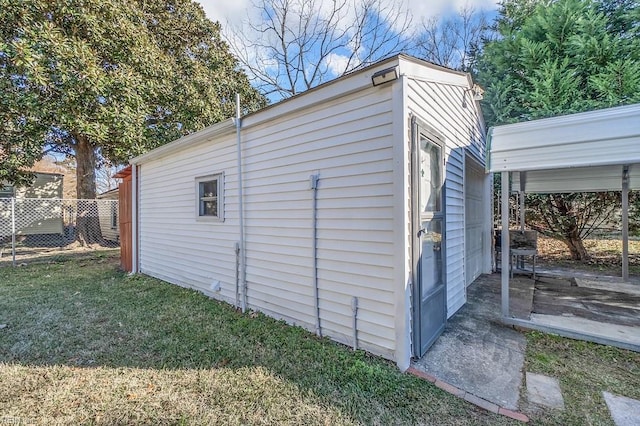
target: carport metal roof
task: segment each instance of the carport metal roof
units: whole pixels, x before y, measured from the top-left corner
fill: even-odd
[[[619,166],[640,163],[640,104],[631,105],[562,116],[494,127],[489,130],[488,157],[488,167],[490,172],[547,170],[599,166]],[[595,173],[594,180],[598,177]]]
[[[509,182],[512,174],[514,189],[526,192],[565,192],[622,191],[623,253],[623,278],[628,278],[628,189],[640,189],[640,104],[636,104],[494,127],[488,131],[488,172],[502,172],[502,182]],[[502,223],[502,265],[509,265],[509,207],[508,203],[509,185],[503,185],[501,213]],[[509,318],[509,268],[502,266],[502,316],[504,322],[537,329],[532,322]],[[559,329],[552,330],[564,336],[617,345],[615,339],[610,340]]]

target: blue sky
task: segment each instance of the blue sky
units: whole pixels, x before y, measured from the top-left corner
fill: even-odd
[[[497,0],[404,0],[404,7],[410,9],[414,18],[414,22],[418,22],[423,18],[442,15],[458,9],[463,6],[470,5],[477,9],[494,10],[498,7]],[[209,18],[215,21],[219,21],[224,27],[227,22],[233,25],[239,25],[244,18],[251,14],[252,4],[252,0],[199,0]]]
[[[335,48],[321,55],[318,49],[323,41],[314,41],[305,45],[304,62],[304,69],[295,67],[301,64],[293,62],[290,66],[285,66],[276,59],[282,54],[278,40],[273,33],[258,30],[264,17],[260,8],[253,5],[262,1],[279,3],[284,0],[201,0],[200,2],[209,18],[221,23],[223,36],[227,38],[233,52],[243,65],[253,84],[273,102],[292,94],[291,85],[297,93],[336,77],[358,65],[358,59],[362,53],[366,59],[366,46],[361,52],[358,44],[350,44],[349,36],[338,35],[343,30],[349,32],[353,22],[357,19],[357,12],[352,2],[357,0],[343,0],[345,6],[337,15],[337,20],[331,23],[340,29],[332,34],[337,35]],[[448,17],[462,9],[470,7],[477,11],[481,10],[493,15],[497,7],[497,0],[376,0],[376,5],[382,8],[381,16],[398,13],[399,17],[395,25],[391,25],[392,33],[420,31],[423,21],[432,18]],[[333,6],[329,0],[294,0],[294,4],[300,3],[326,17],[331,13]],[[294,23],[284,37],[292,43],[287,43],[287,52],[290,58],[300,57],[299,47],[295,41],[297,36]],[[383,52],[387,47],[380,48],[383,56],[394,50],[392,38],[388,46],[389,52]],[[301,6],[293,6],[290,13],[293,20]],[[411,18],[411,23],[407,28],[406,21],[402,16],[408,11]],[[375,40],[383,40],[384,35],[378,33]],[[251,21],[252,28],[246,23]]]

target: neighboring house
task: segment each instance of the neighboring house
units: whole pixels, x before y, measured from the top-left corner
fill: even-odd
[[[102,237],[106,240],[115,242],[119,242],[119,230],[118,207],[119,190],[116,188],[100,194],[96,198],[101,201],[98,202],[98,212]]]
[[[133,270],[202,292],[214,298],[259,311],[395,361],[402,370],[408,368],[411,357],[421,357],[442,331],[445,321],[466,302],[466,288],[480,273],[491,272],[491,224],[490,179],[485,172],[485,130],[477,99],[481,94],[469,76],[404,55],[398,55],[241,118],[241,122],[229,119],[132,159]]]
[[[48,234],[63,234],[62,206],[63,182],[63,174],[36,172],[36,178],[29,187],[15,187],[4,183],[0,189],[0,236],[12,235],[12,223],[11,198],[15,198],[14,206],[16,234],[21,235]]]

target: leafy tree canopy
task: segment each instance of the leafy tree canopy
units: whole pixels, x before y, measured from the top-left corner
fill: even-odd
[[[0,181],[23,183],[30,175],[23,171],[46,153],[51,151],[75,156],[78,170],[78,198],[92,198],[95,194],[95,165],[101,159],[118,162],[234,115],[234,93],[241,93],[245,112],[265,105],[265,99],[253,89],[221,38],[219,25],[207,19],[200,5],[190,0],[28,0],[22,1],[0,0],[0,153]]]
[[[497,38],[486,43],[478,61],[478,80],[486,89],[484,104],[488,124],[500,124],[637,102],[640,98],[640,8],[635,0],[507,0],[502,4],[496,24]]]

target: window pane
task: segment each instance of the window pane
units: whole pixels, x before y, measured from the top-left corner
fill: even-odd
[[[212,181],[201,182],[200,184],[200,197],[213,197],[217,196],[217,180]]]
[[[220,177],[216,176],[207,180],[197,181],[197,188],[198,193],[197,202],[197,215],[203,217],[210,217],[221,218],[222,214],[219,204],[219,185],[221,184]]]
[[[208,201],[201,201],[200,204],[200,215],[203,216],[217,216],[217,198],[216,200]]]
[[[441,195],[442,165],[441,151],[438,146],[429,140],[421,136],[420,145],[421,145],[420,160],[420,204],[422,212],[437,212],[441,211],[441,203],[442,193]]]
[[[2,183],[0,183],[0,198],[10,198],[14,196],[14,190],[13,186],[9,185],[2,185]]]
[[[118,205],[115,203],[111,203],[111,226],[113,229],[117,228],[118,224]]]

